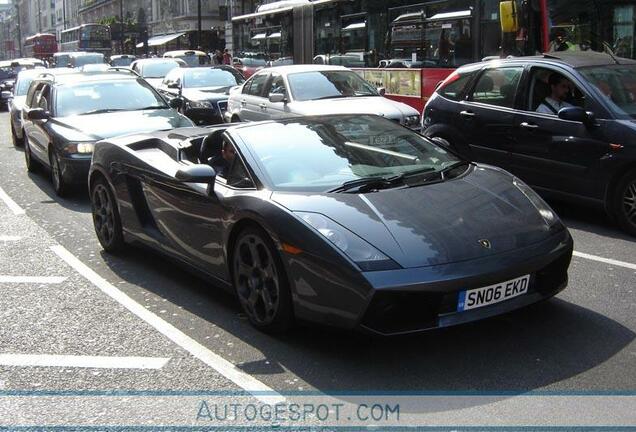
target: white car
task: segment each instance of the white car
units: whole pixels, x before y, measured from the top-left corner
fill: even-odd
[[[257,73],[241,86],[231,88],[227,111],[224,116],[225,122],[254,121],[271,120],[298,116],[336,114],[376,114],[395,121],[414,130],[420,130],[420,119],[418,111],[408,105],[382,97],[382,92],[375,88],[353,71],[341,66],[317,65],[291,65],[265,69]]]

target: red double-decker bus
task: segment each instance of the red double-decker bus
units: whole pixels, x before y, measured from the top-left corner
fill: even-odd
[[[41,60],[47,60],[53,57],[53,56],[58,50],[56,36],[53,34],[41,34],[39,33],[26,38],[24,46],[26,57],[37,58]]]
[[[611,50],[623,57],[636,57],[635,39],[636,5],[633,0],[608,0],[601,2],[589,0],[433,0],[285,0],[261,6],[256,12],[233,18],[233,48],[235,56],[248,55],[261,55],[273,60],[281,59],[280,64],[300,63],[337,64],[354,68],[369,81],[386,89],[387,96],[404,102],[420,110],[439,83],[457,67],[493,56],[498,57],[530,55],[555,50]]]

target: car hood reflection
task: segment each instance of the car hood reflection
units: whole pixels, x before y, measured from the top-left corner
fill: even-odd
[[[329,193],[321,194],[297,194],[285,192],[277,192],[272,195],[275,201],[293,211],[320,212],[358,235],[406,268],[410,268],[445,264],[489,256],[531,245],[547,238],[550,234],[547,225],[531,203],[512,183],[512,179],[509,175],[486,169],[476,169],[470,174],[462,178],[440,183],[409,188],[390,189],[368,194]],[[490,248],[483,246],[481,240],[489,240]]]

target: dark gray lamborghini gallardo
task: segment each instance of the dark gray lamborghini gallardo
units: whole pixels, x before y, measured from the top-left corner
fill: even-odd
[[[109,139],[96,145],[89,177],[89,184],[95,230],[104,250],[114,252],[129,244],[140,243],[153,248],[207,275],[216,285],[235,291],[252,324],[266,332],[288,329],[295,319],[388,335],[413,332],[472,321],[507,312],[549,298],[566,287],[573,246],[571,236],[550,207],[525,184],[501,169],[465,161],[437,144],[387,119],[369,115],[335,115],[203,128],[189,128]]]

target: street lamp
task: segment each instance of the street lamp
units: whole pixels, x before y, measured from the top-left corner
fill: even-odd
[[[124,34],[123,5],[123,0],[120,0],[120,19],[121,25],[120,38],[120,42],[121,54],[124,54]]]
[[[198,49],[202,48],[201,44],[202,38],[202,26],[201,5],[201,0],[198,0],[197,5],[197,21],[198,25],[197,30],[198,28],[197,41],[197,47]]]

